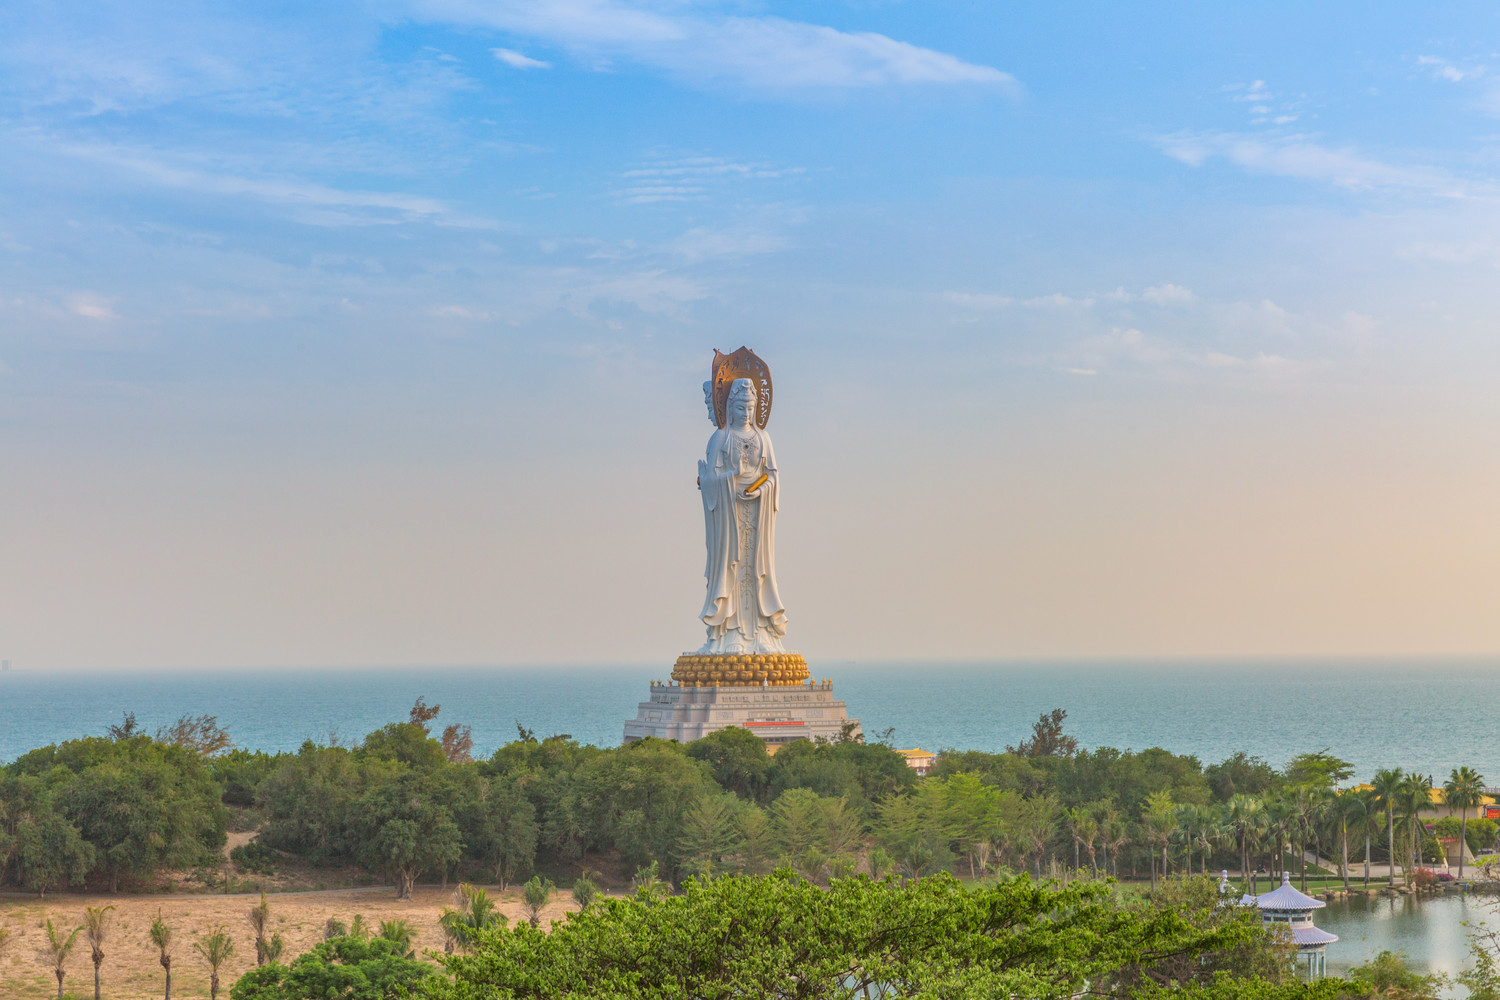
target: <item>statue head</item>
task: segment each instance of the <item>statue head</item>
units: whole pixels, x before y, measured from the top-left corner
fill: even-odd
[[[757,398],[757,394],[753,382],[749,379],[741,378],[734,381],[731,386],[727,403],[727,414],[728,422],[737,426],[744,426],[754,421]]]
[[[707,408],[708,418],[713,425],[717,426],[717,419],[714,402],[713,393],[713,384],[711,380],[703,382],[704,401]]]

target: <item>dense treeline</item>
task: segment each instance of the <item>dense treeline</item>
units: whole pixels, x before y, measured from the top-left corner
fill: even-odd
[[[221,802],[223,788],[206,753],[184,732],[148,737],[130,726],[116,728],[110,736],[82,739],[31,751],[0,771],[0,883],[10,882],[38,892],[88,882],[118,889],[121,883],[150,878],[163,869],[183,869],[215,857],[225,844],[226,811]]]
[[[651,864],[671,880],[729,872],[759,874],[781,865],[819,881],[856,871],[919,877],[945,870],[972,877],[1003,868],[1041,873],[1061,867],[1124,875],[1262,865],[1276,869],[1288,850],[1362,847],[1367,833],[1391,831],[1387,848],[1401,856],[1396,817],[1416,816],[1416,778],[1395,772],[1406,786],[1333,796],[1349,766],[1326,753],[1303,754],[1281,771],[1243,753],[1204,768],[1196,758],[1162,751],[1083,750],[1064,732],[1062,711],[1041,717],[1029,738],[1001,753],[946,751],[931,774],[920,779],[888,745],[853,740],[791,743],[772,757],[754,734],[734,727],[687,745],[648,740],[615,749],[581,745],[564,735],[540,739],[525,730],[487,759],[473,761],[467,728],[453,724],[434,736],[436,708],[419,701],[407,721],[387,724],[354,746],[305,744],[295,753],[271,754],[233,749],[212,718],[187,719],[153,737],[138,732],[130,718],[107,734],[32,751],[0,770],[0,881],[42,892],[67,885],[139,886],[165,872],[210,862],[222,848],[230,810],[258,829],[256,865],[273,863],[279,851],[317,865],[356,866],[390,881],[405,896],[417,880],[519,883],[538,871],[571,875],[595,869],[622,879]],[[1414,846],[1429,834],[1415,821],[1401,825]],[[1466,819],[1465,833],[1494,838],[1494,829]],[[1363,819],[1344,807],[1360,800]]]

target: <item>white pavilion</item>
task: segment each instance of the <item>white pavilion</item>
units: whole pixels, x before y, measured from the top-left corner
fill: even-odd
[[[1326,946],[1339,940],[1338,936],[1318,928],[1313,924],[1312,911],[1327,906],[1324,902],[1304,894],[1291,885],[1291,872],[1283,872],[1282,884],[1273,891],[1256,895],[1245,894],[1240,900],[1240,905],[1254,905],[1259,909],[1264,923],[1267,927],[1279,925],[1287,927],[1298,950],[1298,960],[1304,962],[1309,979],[1317,979],[1326,974]],[[1228,878],[1225,870],[1221,887],[1228,890]]]

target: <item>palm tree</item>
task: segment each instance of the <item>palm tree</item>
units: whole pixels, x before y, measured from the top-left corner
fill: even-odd
[[[209,935],[195,943],[194,948],[209,965],[211,970],[210,984],[211,990],[211,1000],[216,1000],[220,983],[219,976],[220,969],[234,953],[233,941],[220,925]]]
[[[1329,806],[1328,815],[1340,847],[1340,873],[1346,893],[1349,887],[1348,868],[1348,840],[1352,829],[1356,833],[1368,827],[1372,807],[1369,798],[1361,792],[1349,790],[1336,793]]]
[[[1106,869],[1112,869],[1112,874],[1118,877],[1118,849],[1129,841],[1131,835],[1129,822],[1118,810],[1112,801],[1105,801],[1100,812],[1100,839],[1106,853]]]
[[[378,938],[395,944],[405,957],[410,958],[414,957],[414,949],[413,945],[416,935],[415,930],[407,920],[403,919],[380,921]]]
[[[114,909],[113,905],[102,907],[85,907],[85,916],[84,931],[91,948],[91,956],[94,967],[94,990],[95,1000],[101,1000],[101,968],[105,955],[103,948],[108,928],[108,913]]]
[[[1307,869],[1307,844],[1309,839],[1313,840],[1316,855],[1317,840],[1317,827],[1325,808],[1325,794],[1321,789],[1308,785],[1302,785],[1297,787],[1289,803],[1292,810],[1295,827],[1300,834],[1298,852],[1301,862],[1301,888],[1306,891]]]
[[[1255,883],[1251,861],[1252,848],[1257,842],[1264,814],[1261,800],[1248,794],[1236,793],[1228,801],[1228,824],[1239,840],[1242,874],[1246,880],[1251,894],[1255,894]]]
[[[262,893],[258,904],[251,907],[247,914],[247,918],[255,936],[256,962],[258,967],[266,965],[268,959],[267,950],[267,932],[270,926],[270,910],[266,895]]]
[[[445,933],[445,950],[450,952],[455,946],[468,952],[474,945],[479,932],[495,926],[504,926],[506,918],[498,912],[495,905],[485,890],[467,883],[461,883],[458,888],[458,909],[445,908],[439,919]]]
[[[1143,812],[1143,819],[1152,845],[1161,844],[1161,872],[1163,877],[1167,875],[1168,850],[1172,834],[1176,831],[1178,824],[1176,807],[1167,791],[1163,790],[1152,794],[1147,798]],[[1156,883],[1156,869],[1153,851],[1151,875],[1153,888]]]
[[[1372,782],[1374,800],[1386,817],[1390,871],[1390,883],[1394,888],[1395,878],[1396,856],[1394,842],[1394,818],[1404,776],[1399,769],[1385,769],[1376,772]]]
[[[1378,835],[1381,810],[1373,789],[1360,789],[1353,792],[1361,803],[1361,812],[1354,815],[1357,822],[1356,830],[1364,836],[1364,854],[1363,887],[1368,890],[1370,877],[1371,849],[1372,835]]]
[[[1223,845],[1225,838],[1226,829],[1222,808],[1206,804],[1194,807],[1194,840],[1200,851],[1201,872],[1207,875],[1207,866],[1212,848]]]
[[[588,871],[584,871],[578,877],[571,888],[572,897],[579,906],[581,911],[586,910],[598,894],[598,887]]]
[[[1461,811],[1461,830],[1459,856],[1459,880],[1464,877],[1464,860],[1467,849],[1466,833],[1467,809],[1479,806],[1484,798],[1484,777],[1470,767],[1463,766],[1451,771],[1449,778],[1444,784],[1445,801],[1449,808],[1458,807]]]
[[[1264,802],[1264,811],[1266,831],[1270,837],[1274,838],[1275,848],[1275,874],[1281,873],[1286,862],[1285,849],[1289,844],[1296,822],[1296,811],[1291,801],[1287,797],[1278,796],[1267,798]]]
[[[83,928],[79,926],[66,934],[54,927],[49,917],[44,924],[45,941],[43,953],[50,961],[57,983],[58,1000],[62,1000],[66,962]]]
[[[552,882],[539,876],[534,876],[523,887],[523,908],[527,912],[530,923],[534,928],[539,926],[540,913],[547,904],[555,888]]]
[[[1410,845],[1411,849],[1408,856],[1413,858],[1413,867],[1419,866],[1422,841],[1421,834],[1425,831],[1420,819],[1420,812],[1431,807],[1431,795],[1432,783],[1430,777],[1411,772],[1405,776],[1400,787],[1398,805],[1406,819]]]
[[[1074,843],[1075,851],[1075,869],[1081,868],[1079,854],[1080,847],[1084,848],[1090,856],[1092,865],[1092,860],[1095,855],[1095,842],[1098,836],[1098,822],[1089,806],[1078,806],[1066,811],[1067,824]],[[1094,866],[1094,875],[1098,873]]]
[[[159,961],[165,971],[165,985],[164,1000],[170,1000],[171,994],[172,929],[164,921],[159,908],[158,914],[149,928],[148,935],[151,944],[157,948],[159,953]]]

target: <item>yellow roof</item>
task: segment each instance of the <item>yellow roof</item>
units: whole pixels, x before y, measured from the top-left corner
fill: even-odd
[[[1434,806],[1444,805],[1446,801],[1444,790],[1438,786],[1428,789],[1429,803]],[[1488,795],[1482,795],[1480,805],[1490,806],[1495,805],[1497,800],[1493,797]],[[1360,791],[1371,791],[1374,787],[1367,783],[1363,783],[1356,786],[1351,790]]]
[[[896,751],[903,756],[908,758],[923,757],[933,757],[936,755],[931,752],[923,750],[919,748],[911,748],[913,749],[900,750]]]

